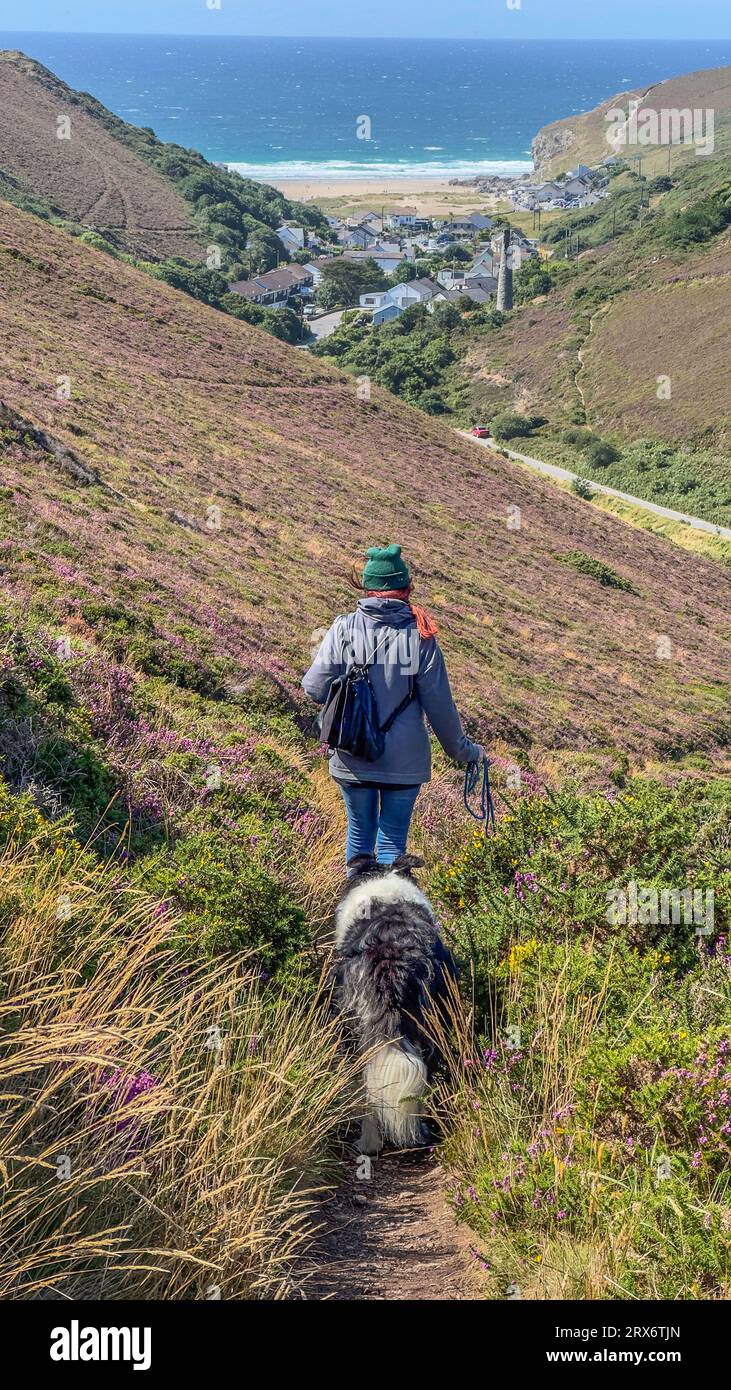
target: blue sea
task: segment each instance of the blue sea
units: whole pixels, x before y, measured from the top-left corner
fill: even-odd
[[[0,46],[23,49],[74,87],[90,92],[129,123],[153,128],[160,138],[199,150],[210,160],[230,163],[252,177],[267,179],[395,175],[462,176],[477,173],[521,173],[529,167],[532,136],[547,122],[591,108],[608,96],[685,72],[731,63],[731,41],[471,41],[77,35],[0,33]],[[369,117],[371,139],[358,138],[358,117]]]

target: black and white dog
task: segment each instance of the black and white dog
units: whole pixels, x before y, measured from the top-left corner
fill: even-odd
[[[402,855],[391,864],[380,868],[372,857],[361,854],[349,864],[350,877],[337,909],[335,929],[335,972],[338,1004],[350,1023],[360,1052],[365,1055],[364,1080],[368,1109],[363,1121],[359,1147],[362,1153],[377,1153],[386,1139],[401,1147],[423,1145],[430,1135],[423,1119],[421,1101],[439,1056],[422,1023],[430,1006],[440,1010],[447,1002],[450,980],[457,977],[452,956],[441,940],[430,903],[410,874],[422,861],[410,855]]]

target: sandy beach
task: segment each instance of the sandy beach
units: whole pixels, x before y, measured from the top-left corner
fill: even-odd
[[[450,211],[494,211],[496,200],[479,193],[476,189],[461,185],[450,185],[449,179],[430,176],[401,178],[283,179],[270,182],[294,201],[311,202],[335,211],[396,209],[406,205],[416,208],[420,216],[448,215]]]

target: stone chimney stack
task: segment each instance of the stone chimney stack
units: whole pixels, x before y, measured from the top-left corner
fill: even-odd
[[[504,229],[501,233],[501,242],[497,297],[497,309],[504,312],[511,310],[513,306],[513,275],[510,263],[509,251],[510,239],[511,234],[509,229]]]

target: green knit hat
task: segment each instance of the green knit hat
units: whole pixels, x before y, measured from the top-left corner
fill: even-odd
[[[410,584],[411,578],[408,568],[401,557],[401,545],[391,544],[385,547],[371,546],[367,552],[367,562],[364,569],[362,583],[364,589],[373,590],[406,589]]]

